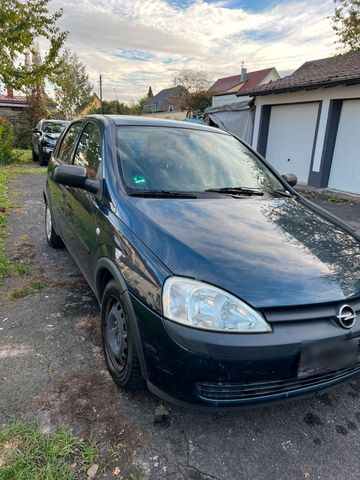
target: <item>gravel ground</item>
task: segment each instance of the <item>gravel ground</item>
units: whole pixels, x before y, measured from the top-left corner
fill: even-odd
[[[201,414],[164,404],[164,416],[157,422],[161,402],[146,390],[132,395],[118,390],[107,373],[100,346],[98,307],[93,296],[66,250],[54,251],[47,246],[43,229],[42,175],[17,175],[11,185],[14,203],[22,206],[11,211],[8,246],[13,258],[28,258],[32,266],[31,278],[42,278],[47,286],[37,294],[14,300],[9,293],[27,280],[9,279],[0,299],[0,425],[16,420],[38,420],[46,432],[62,424],[68,425],[79,435],[95,435],[103,448],[118,441],[125,445],[120,467],[123,478],[190,480],[231,480],[252,479],[261,480],[332,479],[358,479],[360,468],[360,381],[345,383],[320,397],[231,413]],[[360,230],[360,204],[338,205],[319,198],[314,200]],[[101,478],[113,479],[111,467]]]

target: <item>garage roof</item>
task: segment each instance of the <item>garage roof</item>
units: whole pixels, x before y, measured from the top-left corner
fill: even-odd
[[[292,74],[281,79],[241,92],[241,96],[245,94],[252,96],[265,95],[275,93],[281,93],[300,90],[334,86],[342,84],[355,84],[360,83],[360,51],[350,53],[312,61],[306,62]]]

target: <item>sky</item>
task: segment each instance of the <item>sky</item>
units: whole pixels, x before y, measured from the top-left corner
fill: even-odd
[[[67,46],[76,52],[86,66],[95,92],[99,92],[99,73],[103,76],[103,97],[108,100],[116,98],[127,103],[134,102],[146,94],[150,85],[154,93],[173,84],[174,75],[185,67],[205,71],[210,81],[226,76],[239,74],[242,60],[249,71],[257,70],[275,66],[282,76],[290,73],[306,61],[332,55],[338,52],[329,18],[334,8],[334,0],[226,0],[220,1],[206,0],[54,0],[50,3],[52,11],[63,7],[63,15],[59,23],[61,28],[69,31]]]

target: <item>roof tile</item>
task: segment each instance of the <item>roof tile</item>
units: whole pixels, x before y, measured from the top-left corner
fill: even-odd
[[[210,88],[209,91],[214,95],[218,95],[226,93],[229,90],[241,84],[241,75],[233,75],[235,76],[226,77],[218,79]],[[248,72],[248,78],[239,89],[239,92],[250,89],[256,88],[260,83],[274,68],[274,67],[269,68],[252,72]]]
[[[278,80],[246,90],[246,94],[254,96],[255,95],[269,94],[279,92],[283,92],[291,90],[299,90],[310,87],[314,88],[341,83],[360,83],[360,51],[306,62],[294,72],[288,76]]]

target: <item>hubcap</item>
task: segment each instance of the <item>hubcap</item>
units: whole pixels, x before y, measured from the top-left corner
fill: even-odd
[[[46,206],[46,223],[45,221],[46,229],[46,233],[48,240],[51,238],[52,224],[51,214],[50,210],[48,206]]]
[[[119,371],[123,371],[126,365],[128,354],[128,347],[125,314],[120,304],[117,299],[114,299],[112,304],[108,312],[106,326],[106,337],[110,359],[114,366]]]

